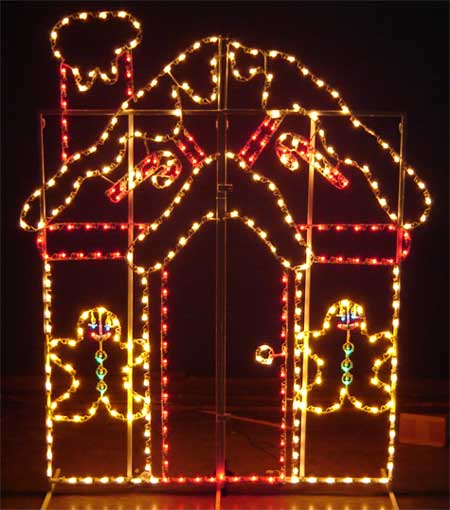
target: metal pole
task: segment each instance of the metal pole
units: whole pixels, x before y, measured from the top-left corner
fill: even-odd
[[[49,432],[53,436],[52,403],[52,396],[51,387],[47,389],[47,383],[51,383],[51,371],[47,372],[48,367],[51,367],[50,360],[50,335],[46,330],[45,308],[47,306],[45,301],[46,289],[43,283],[42,291],[43,321],[43,328],[45,341],[44,350],[44,364],[46,375],[46,435],[48,439]],[[45,225],[46,220],[46,194],[45,185],[46,181],[45,162],[44,130],[46,125],[42,112],[39,117],[40,127],[40,149],[41,171],[40,217],[41,225]],[[47,255],[47,228],[44,226],[42,232],[42,254]],[[54,477],[53,470],[53,455],[51,459],[47,457],[47,477]],[[45,256],[42,262],[42,281],[47,275],[46,266],[48,262]],[[52,483],[51,488],[43,502],[43,508],[49,503],[54,486]],[[56,477],[60,476],[57,470]],[[47,447],[49,447],[49,443],[47,438]]]
[[[404,206],[405,184],[405,172],[404,157],[406,132],[406,115],[402,113],[399,127],[400,133],[400,154],[399,171],[398,194],[398,206],[397,217],[398,215],[397,223],[398,227],[397,234],[397,247],[396,260],[399,265],[401,260],[403,225]]]
[[[310,311],[311,289],[311,265],[306,269],[305,276],[304,327],[303,347],[302,379],[302,401],[301,420],[300,443],[300,464],[299,473],[300,477],[305,477],[306,432],[307,402],[308,369],[309,349]],[[307,217],[307,245],[312,248],[314,191],[314,179],[315,169],[314,164],[315,136],[316,122],[311,118],[310,125],[310,141],[311,151],[309,163],[308,186]]]
[[[46,208],[45,185],[46,180],[45,171],[45,164],[44,141],[44,131],[46,124],[43,114],[41,113],[39,117],[40,127],[40,148],[41,170],[41,177],[42,191],[40,196],[41,214],[41,221],[45,223],[46,217]],[[46,250],[46,229],[44,229],[44,244]]]
[[[65,111],[65,115],[91,116],[95,115],[100,116],[109,116],[113,115],[122,116],[128,116],[127,110],[118,113],[117,110],[99,109],[69,109]],[[354,111],[353,115],[360,117],[385,118],[392,118],[401,116],[401,112],[376,112]],[[172,109],[134,109],[134,112],[138,112],[140,116],[160,116],[173,115],[176,110]],[[221,110],[228,114],[251,115],[260,115],[263,111],[259,108],[223,108]],[[207,110],[198,108],[190,109],[183,109],[184,115],[207,116],[216,115],[218,110],[212,108]],[[320,117],[347,117],[351,114],[343,114],[342,110],[316,110]],[[46,115],[61,115],[61,110],[48,109],[41,112]],[[298,110],[291,109],[283,110],[283,115],[292,115],[298,118]]]
[[[133,315],[134,275],[132,266],[133,262],[133,254],[131,254],[127,268],[127,364],[128,368],[127,407],[127,476],[132,478],[133,470],[133,422],[132,420],[133,410]],[[133,190],[134,172],[134,114],[129,112],[128,117],[128,215],[128,246],[132,245],[134,237],[134,194]]]
[[[399,127],[400,133],[400,151],[398,190],[397,228],[396,264],[394,267],[393,281],[397,281],[400,287],[394,288],[394,298],[400,302],[401,276],[402,247],[403,237],[405,186],[405,167],[404,156],[405,152],[406,124],[406,116],[402,113]],[[391,371],[391,375],[393,396],[392,400],[393,404],[390,411],[390,432],[395,430],[396,416],[397,412],[396,405],[397,383],[396,376],[397,370],[396,365],[392,364]],[[393,508],[398,508],[397,502],[391,488],[394,462],[394,454],[389,454],[388,461],[388,484],[389,496],[391,500]],[[394,308],[393,319],[393,345],[395,356],[397,357],[398,348],[399,308]],[[390,436],[389,443],[389,447],[394,446],[394,439]],[[390,463],[393,467],[389,467]],[[395,419],[392,422],[391,418]]]
[[[217,121],[217,147],[220,155],[217,161],[216,186],[216,295],[215,364],[216,436],[216,467],[217,489],[220,493],[226,472],[225,459],[226,425],[226,344],[227,339],[226,316],[227,242],[227,225],[226,221],[227,205],[227,163],[226,159],[227,141],[227,114],[223,111],[226,107],[227,69],[226,53],[223,47],[224,43],[223,39],[219,37],[218,50],[218,110]]]

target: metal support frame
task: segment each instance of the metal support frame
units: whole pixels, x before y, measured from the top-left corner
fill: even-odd
[[[254,115],[262,111],[258,109],[229,109],[227,102],[228,78],[228,66],[226,42],[222,37],[219,41],[218,70],[218,102],[217,109],[184,111],[186,115],[215,116],[217,123],[217,150],[220,154],[217,159],[216,176],[216,299],[215,307],[216,317],[215,345],[216,349],[216,384],[215,388],[216,406],[215,412],[216,448],[216,508],[220,508],[226,470],[226,422],[228,415],[226,411],[226,354],[227,332],[227,203],[229,188],[227,173],[227,139],[228,117],[233,114]],[[397,212],[398,210],[397,264],[400,270],[405,183],[406,171],[404,164],[406,129],[406,115],[394,112],[357,112],[359,117],[400,117],[400,151]],[[134,272],[128,265],[127,274],[128,293],[127,310],[127,334],[128,368],[127,413],[133,414],[132,388],[133,384],[132,364],[133,360],[133,326]],[[173,113],[173,110],[155,110],[128,110],[120,115],[128,116],[128,178],[130,186],[133,180],[134,158],[134,119],[135,115],[150,116],[159,116]],[[309,161],[306,241],[312,247],[314,198],[314,156]],[[306,466],[306,407],[301,414],[299,477],[305,477]],[[304,331],[310,330],[311,284],[311,267],[305,271],[304,303]],[[44,137],[45,115],[60,115],[59,111],[47,110],[40,114],[41,179],[43,187],[46,181],[45,170]],[[127,476],[133,476],[133,420],[127,420]],[[128,246],[134,241],[134,203],[133,190],[128,195]],[[306,388],[308,375],[308,357],[309,337],[304,335],[304,353],[302,363],[302,388]],[[108,116],[117,112],[110,110],[88,110],[67,110],[68,115],[89,115]],[[315,120],[310,120],[310,148],[315,149],[316,127]],[[341,111],[322,110],[317,112],[320,117],[344,117]],[[41,197],[41,220],[46,218],[45,192]],[[399,507],[389,485],[388,492],[394,509]],[[53,481],[45,502],[47,506],[57,482]],[[298,115],[297,111],[287,111],[285,115]],[[46,243],[46,232],[44,231],[42,242]],[[59,469],[55,469],[55,480],[59,475]],[[291,276],[289,282],[289,294],[292,288]]]
[[[52,482],[50,485],[50,489],[46,494],[42,503],[40,510],[47,510],[54,492],[56,486],[56,482]],[[59,476],[60,471],[59,467],[55,472],[55,477]]]
[[[399,155],[400,159],[399,164],[398,197],[397,216],[397,223],[398,227],[397,234],[397,246],[396,261],[399,266],[401,262],[402,238],[402,233],[401,229],[403,225],[404,217],[404,209],[405,181],[406,173],[404,162],[405,147],[406,141],[406,115],[402,113],[399,126],[400,136],[400,146]]]
[[[134,272],[132,266],[133,256],[133,252],[129,252],[132,256],[128,259],[127,272],[127,369],[127,377],[127,476],[131,477],[133,473],[133,422],[131,418],[133,413],[133,324]],[[128,117],[128,187],[129,191],[128,196],[128,246],[131,247],[134,239],[134,193],[133,189],[134,175],[134,114],[129,112]]]
[[[304,324],[303,348],[302,371],[302,402],[300,440],[300,454],[299,477],[305,477],[306,453],[306,435],[307,407],[307,393],[306,389],[308,382],[309,339],[310,321],[311,293],[311,265],[305,270]],[[314,156],[316,131],[316,122],[311,118],[310,125],[310,141],[311,153],[309,162],[308,185],[307,214],[307,246],[312,247],[313,223],[314,191],[314,183],[315,169],[314,164],[315,160]]]
[[[45,155],[44,130],[46,125],[43,113],[39,114],[40,140],[40,154],[41,176],[41,182],[44,190],[46,180],[45,163]],[[49,504],[56,486],[56,482],[51,482],[49,491],[46,494],[41,506],[41,510],[47,510]],[[45,223],[46,215],[46,201],[45,193],[42,193],[40,203],[40,220]],[[46,335],[44,353],[44,364],[47,364],[47,358],[49,354],[48,350],[49,343],[47,333]],[[47,395],[46,407],[47,405],[46,416],[51,405],[51,396],[49,392]],[[47,239],[46,231],[44,228],[43,241],[44,250],[46,251]],[[58,477],[60,473],[60,468],[55,469],[55,477]],[[42,267],[43,275],[45,275],[45,268],[46,260],[44,260]]]
[[[227,161],[226,157],[227,147],[227,114],[223,111],[227,108],[228,68],[227,55],[224,51],[224,41],[220,37],[218,49],[218,101],[217,126],[217,149],[220,155],[217,160],[216,187],[216,293],[215,366],[215,383],[216,415],[215,419],[216,437],[216,477],[217,481],[216,504],[220,506],[220,492],[223,487],[222,481],[226,473],[226,460],[225,456],[226,442],[226,354],[227,332],[227,225],[226,217],[227,209]]]

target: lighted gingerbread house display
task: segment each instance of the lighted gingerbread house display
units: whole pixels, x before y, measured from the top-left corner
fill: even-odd
[[[47,410],[47,476],[53,481],[74,484],[262,483],[266,484],[335,483],[388,484],[393,477],[396,427],[397,345],[400,309],[401,265],[409,253],[412,229],[427,221],[432,200],[425,185],[404,159],[401,128],[394,147],[363,121],[369,114],[355,114],[337,91],[309,70],[297,57],[278,50],[250,48],[233,39],[214,35],[193,43],[141,85],[134,84],[133,51],[142,39],[142,24],[126,11],[79,12],[61,19],[51,30],[52,51],[59,63],[60,109],[54,115],[42,116],[42,185],[25,201],[20,218],[21,227],[36,234],[43,265],[43,300]],[[262,246],[277,275],[276,322],[251,345],[251,362],[264,374],[279,373],[279,460],[270,475],[266,465],[231,473],[226,469],[226,366],[227,324],[241,316],[227,312],[227,254],[236,224],[249,242]],[[210,448],[215,465],[200,472],[171,466],[178,453],[171,445],[170,391],[171,345],[176,341],[195,344],[195,338],[176,338],[184,326],[171,323],[171,298],[177,294],[177,281],[192,281],[192,301],[198,299],[194,274],[176,268],[190,244],[203,235],[215,261],[212,282],[215,297],[204,314],[214,318],[215,333],[208,338],[215,352],[215,439]],[[356,427],[377,427],[372,438],[383,450],[353,473],[345,463],[345,451],[335,466],[320,463],[308,449],[309,442],[320,441],[339,413],[354,413]],[[133,35],[114,50],[109,68],[83,68],[66,58],[62,43],[65,31],[85,24],[122,23]],[[72,108],[72,102],[89,96],[102,81],[124,96],[115,110],[105,109],[100,96],[96,108]],[[127,460],[98,471],[94,451],[111,453],[111,442],[104,443],[104,426],[115,438],[113,450]],[[405,216],[405,185],[412,185],[412,195],[424,199],[416,220]],[[271,312],[260,308],[255,316],[262,325]],[[81,452],[72,447],[82,434],[86,442]],[[265,278],[263,263],[257,269],[261,281]],[[329,450],[340,449],[335,436]],[[369,115],[375,124],[385,117]]]

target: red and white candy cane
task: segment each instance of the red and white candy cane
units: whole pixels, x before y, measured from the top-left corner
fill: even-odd
[[[292,171],[298,170],[300,166],[300,159],[309,164],[311,156],[314,155],[314,168],[323,176],[334,186],[338,189],[344,189],[349,185],[349,181],[339,170],[336,166],[332,164],[318,151],[313,149],[308,139],[300,135],[292,133],[284,133],[278,137],[275,147],[276,154],[281,163],[287,168]]]
[[[180,161],[172,152],[164,150],[151,153],[138,163],[134,170],[132,190],[133,188],[150,178],[152,185],[157,188],[162,189],[168,187],[177,179],[181,172],[182,167]],[[117,203],[127,196],[130,190],[128,174],[125,174],[122,178],[115,182],[105,193],[113,203]]]

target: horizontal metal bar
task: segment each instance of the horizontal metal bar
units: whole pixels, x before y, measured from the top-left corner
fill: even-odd
[[[101,481],[99,477],[94,477],[93,482],[89,483],[84,482],[83,477],[69,477],[65,476],[55,477],[51,479],[51,483],[58,483],[60,488],[64,486],[68,488],[90,487],[91,490],[95,490],[94,487],[116,487],[127,488],[136,487],[145,488],[146,492],[151,488],[158,490],[158,487],[171,488],[183,486],[190,487],[205,485],[216,483],[217,479],[215,475],[209,476],[205,475],[191,476],[168,477],[164,479],[155,477],[152,481],[144,479],[142,476],[137,475],[135,479],[123,476],[113,476],[107,477],[108,481]],[[304,487],[309,486],[316,487],[322,484],[329,487],[344,484],[348,486],[348,477],[339,476],[335,477],[323,476],[308,476],[302,477],[294,483],[288,478],[278,476],[260,475],[228,475],[223,478],[227,483],[231,483],[235,486],[250,487],[260,484],[286,484],[294,490],[299,487]],[[353,484],[360,484],[360,486],[374,487],[376,483],[383,486],[387,486],[386,477],[350,477]],[[119,482],[115,481],[118,477],[122,480]],[[133,482],[137,478],[140,482]],[[285,486],[282,490],[286,490]],[[61,495],[61,488],[59,492]]]
[[[175,115],[175,109],[134,109],[124,110],[117,114],[117,110],[97,109],[69,109],[64,112],[65,115],[80,116],[109,116],[113,115],[120,116],[126,116],[130,114],[146,116],[152,116]],[[268,112],[262,109],[238,108],[228,108],[223,110],[215,109],[187,109],[183,110],[183,115],[202,116],[216,116],[219,112],[231,115],[253,115],[260,114],[264,115]],[[351,114],[361,117],[366,117],[401,118],[404,113],[398,112],[372,112],[356,111]],[[319,117],[347,117],[351,115],[338,110],[315,110]],[[41,115],[52,116],[58,116],[62,114],[61,110],[50,109],[41,111]],[[283,113],[287,115],[299,115],[299,112],[294,110],[284,110]]]
[[[238,421],[242,421],[256,424],[263,425],[273,428],[280,429],[281,425],[278,423],[271,422],[269,421],[250,418],[236,415],[235,414],[227,413],[226,416],[229,419],[233,419]],[[217,414],[213,411],[203,410],[201,412],[212,415],[216,415]],[[285,427],[291,430],[293,428],[291,427]]]

